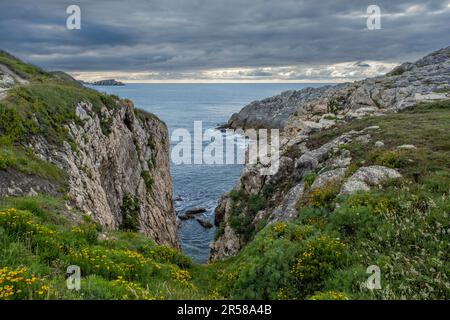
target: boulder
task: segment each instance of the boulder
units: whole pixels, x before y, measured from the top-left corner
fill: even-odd
[[[393,169],[382,166],[374,165],[375,166],[362,167],[357,170],[343,185],[341,189],[340,194],[351,194],[360,191],[369,191],[371,186],[378,186],[382,182],[390,179],[394,179],[402,177],[400,173]]]
[[[313,183],[310,188],[312,190],[322,188],[329,184],[330,183],[338,181],[344,177],[346,170],[346,168],[338,168],[333,170],[327,171],[318,175]]]

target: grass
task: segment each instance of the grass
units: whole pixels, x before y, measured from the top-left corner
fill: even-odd
[[[76,226],[54,212],[64,210],[61,200],[46,197],[36,198],[16,198],[12,203],[4,202],[0,211],[0,272],[8,273],[20,271],[17,279],[12,280],[0,277],[0,287],[12,286],[12,295],[0,297],[7,299],[22,299],[26,298],[39,299],[176,299],[205,298],[208,290],[200,291],[192,280],[192,273],[200,274],[199,267],[194,267],[190,259],[182,255],[176,250],[168,247],[156,245],[153,241],[137,233],[118,231],[109,233],[107,240],[99,240],[97,236],[102,229],[87,217]],[[66,288],[64,275],[67,267],[73,264],[80,266],[82,271],[82,285],[80,291],[71,291]],[[32,283],[26,279],[36,278]]]
[[[49,76],[49,74],[37,67],[23,62],[6,52],[0,49],[0,64],[4,64],[10,69],[23,78],[28,79],[39,79],[44,78]]]
[[[72,81],[62,80],[34,66],[25,63],[5,52],[0,50],[0,62],[30,82],[25,85],[18,85],[8,90],[7,95],[0,103],[0,171],[9,168],[29,174],[36,174],[55,181],[65,180],[64,175],[52,165],[39,160],[34,156],[32,150],[24,147],[34,143],[37,136],[43,137],[50,144],[60,148],[66,141],[74,152],[78,150],[78,146],[69,131],[69,125],[83,126],[83,122],[76,116],[76,106],[81,102],[90,103],[92,107],[91,115],[99,117],[102,133],[107,137],[112,131],[112,119],[105,110],[113,112],[120,106],[133,106],[130,100],[120,100],[117,96],[104,94],[92,89],[86,88]],[[156,116],[146,112],[133,109],[137,117],[142,120],[159,120]]]
[[[64,186],[66,179],[64,172],[54,165],[40,159],[35,156],[32,151],[15,146],[0,146],[0,170],[4,170],[8,168],[11,168],[24,173],[35,175],[45,178]]]

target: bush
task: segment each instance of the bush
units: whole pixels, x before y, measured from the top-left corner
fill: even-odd
[[[375,164],[391,168],[400,168],[404,167],[407,163],[407,159],[405,155],[403,153],[396,151],[386,151],[382,152],[376,152],[370,155],[370,161],[374,163]]]
[[[144,245],[138,250],[141,252],[146,256],[147,256],[158,262],[163,263],[167,263],[174,264],[182,268],[188,268],[192,266],[192,261],[189,257],[182,255],[178,250],[166,246],[156,245],[153,246],[149,245]]]
[[[253,241],[248,244],[242,251],[237,258],[225,271],[222,277],[222,284],[220,291],[225,297],[229,297],[233,299],[277,299],[281,297],[297,298],[298,294],[295,284],[295,276],[290,272],[297,256],[304,246],[304,240],[308,238],[314,231],[311,227],[303,226],[287,223],[276,223],[278,224],[269,225],[259,232]]]
[[[303,176],[304,188],[306,190],[308,190],[314,182],[317,176],[317,174],[312,172],[309,172]]]
[[[309,192],[306,198],[307,203],[311,206],[316,208],[320,208],[333,209],[334,207],[334,200],[338,194],[341,186],[337,183],[330,183],[323,187],[315,189]]]
[[[147,191],[148,192],[150,192],[152,189],[154,182],[153,178],[151,176],[149,171],[142,171],[141,175],[144,180]]]
[[[138,198],[128,193],[125,193],[122,200],[121,212],[122,214],[122,222],[120,226],[120,230],[131,231],[137,231],[139,227],[139,223],[140,205]]]
[[[298,256],[294,265],[292,268],[292,272],[295,276],[301,297],[305,297],[321,288],[326,277],[336,269],[344,264],[345,260],[345,253],[347,248],[345,244],[338,240],[321,234],[318,238],[314,238],[307,242],[306,247]]]
[[[44,281],[33,274],[25,267],[21,267],[13,269],[6,267],[0,268],[0,300],[12,300],[35,299],[44,299],[52,297],[51,289]]]

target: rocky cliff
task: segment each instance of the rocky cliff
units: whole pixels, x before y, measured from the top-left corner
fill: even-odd
[[[23,63],[9,55],[2,53],[0,61],[0,81],[4,83],[0,105],[0,131],[2,135],[0,161],[0,196],[17,196],[43,194],[64,197],[68,211],[77,210],[89,215],[107,229],[138,230],[162,244],[179,247],[174,209],[172,202],[172,186],[169,168],[169,150],[168,131],[166,125],[154,115],[134,108],[133,102],[105,95],[70,82]],[[39,166],[47,170],[38,170]]]
[[[260,176],[260,164],[245,166],[239,181],[232,191],[222,196],[216,211],[217,236],[211,247],[211,261],[234,255],[261,229],[267,224],[276,221],[292,221],[297,218],[299,208],[306,202],[317,201],[381,186],[387,180],[401,178],[398,168],[383,157],[397,157],[401,150],[416,148],[405,141],[402,145],[392,146],[393,150],[384,151],[384,143],[375,137],[383,136],[379,125],[360,125],[354,128],[349,125],[355,120],[375,116],[381,116],[409,108],[425,101],[435,101],[450,98],[450,46],[430,54],[414,63],[405,63],[384,76],[339,85],[285,92],[280,95],[250,104],[230,118],[228,125],[233,128],[282,128],[279,172],[271,176]],[[357,144],[361,154],[380,148],[387,154],[376,151],[371,159],[359,159],[351,150]]]

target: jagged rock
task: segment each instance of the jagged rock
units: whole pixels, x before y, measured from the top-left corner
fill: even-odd
[[[228,127],[236,129],[241,128],[245,129],[250,128],[283,128],[286,121],[291,113],[295,112],[296,108],[303,103],[307,102],[316,98],[328,89],[328,87],[322,87],[320,88],[308,88],[298,91],[293,90],[284,92],[279,95],[260,101],[256,101],[244,107],[239,113],[233,114],[228,123]]]
[[[187,211],[182,215],[180,215],[177,217],[181,220],[187,220],[195,218],[198,214],[206,212],[208,210],[205,208],[192,208],[192,209],[185,210]]]
[[[270,98],[253,102],[245,107],[238,113],[233,115],[228,124],[233,128],[281,128],[292,135],[296,135],[304,126],[301,121],[318,121],[317,116],[321,117],[332,112],[338,119],[344,117],[348,120],[359,118],[369,115],[377,115],[385,112],[396,111],[413,106],[419,102],[450,98],[450,93],[436,93],[437,89],[450,87],[450,46],[437,51],[413,63],[405,63],[386,75],[355,82],[319,88],[308,88],[296,91],[292,90]]]
[[[290,221],[294,220],[297,216],[297,212],[296,205],[299,200],[303,197],[304,190],[304,186],[303,182],[291,188],[285,197],[282,202],[273,212],[270,219],[271,222]]]
[[[371,134],[364,134],[366,135],[361,135],[355,138],[355,141],[357,141],[361,143],[362,144],[366,144],[370,143],[371,136],[369,135]]]
[[[378,186],[382,182],[391,179],[400,178],[402,175],[395,170],[387,167],[374,165],[375,166],[362,167],[357,170],[342,186],[340,194],[350,194],[354,193],[358,191],[369,191],[371,186]]]
[[[302,196],[300,185],[305,174],[312,171],[318,172],[334,170],[316,180],[318,185],[328,176],[344,179],[343,173],[352,161],[351,155],[338,146],[357,140],[368,143],[373,131],[381,130],[380,126],[370,126],[360,131],[350,131],[321,145],[314,145],[318,139],[309,144],[310,135],[339,123],[367,116],[380,116],[416,105],[418,102],[450,98],[450,93],[436,93],[450,87],[450,46],[431,54],[413,63],[404,64],[387,75],[363,80],[315,89],[310,88],[296,91],[288,91],[273,97],[253,102],[231,117],[228,124],[233,128],[282,128],[280,158],[290,158],[293,162],[285,161],[277,173],[276,178],[261,176],[257,165],[245,165],[239,182],[234,189],[256,194],[268,185],[276,187],[267,207],[256,215],[253,222],[267,216],[273,221],[283,221],[296,217],[295,205]],[[218,260],[237,253],[245,243],[244,238],[236,234],[228,224],[231,207],[229,198],[225,196],[220,199],[216,212],[216,226],[221,225],[225,230],[222,236],[211,245],[210,261]],[[341,193],[349,193],[361,190],[367,190],[387,179],[402,177],[396,170],[378,166],[359,168],[341,187]]]
[[[244,243],[243,238],[236,234],[230,226],[226,225],[224,229],[224,234],[220,237],[221,241],[217,241],[213,242],[210,246],[211,252],[210,250],[210,255],[208,261],[211,262],[218,260],[222,260],[228,257],[236,255],[239,251]]]
[[[76,107],[76,115],[83,120],[83,125],[70,124],[68,130],[77,146],[76,153],[66,141],[62,147],[50,143],[41,136],[35,136],[29,146],[39,158],[54,164],[65,171],[68,177],[68,194],[74,207],[92,217],[107,229],[116,229],[120,227],[123,218],[121,206],[125,195],[130,195],[139,202],[139,230],[160,244],[179,247],[176,224],[176,219],[172,199],[172,187],[169,169],[169,146],[168,131],[166,125],[155,117],[146,116],[144,112],[135,110],[130,101],[111,110],[104,108],[99,112],[94,112],[90,103],[79,103]],[[102,129],[101,118],[107,119],[110,124],[110,133],[105,133]],[[144,179],[144,171],[151,179],[151,185],[147,185]],[[154,163],[149,167],[149,162],[153,159]],[[139,118],[136,112],[142,112]]]
[[[319,189],[324,187],[330,183],[341,180],[344,176],[346,172],[346,168],[338,168],[336,169],[324,172],[317,176],[310,188],[312,190]]]
[[[11,169],[5,170],[0,170],[0,195],[15,196],[25,196],[31,194],[37,193],[41,193],[53,196],[61,195],[59,189],[61,188],[53,182],[45,178],[35,175],[31,175],[27,174]]]

